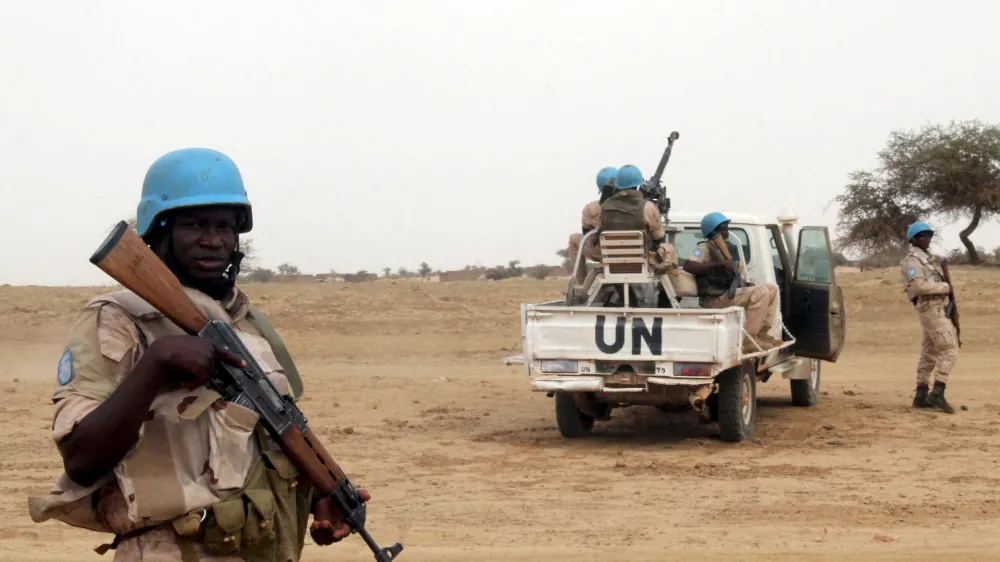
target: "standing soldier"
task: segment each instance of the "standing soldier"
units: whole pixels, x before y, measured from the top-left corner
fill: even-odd
[[[52,436],[63,459],[64,472],[49,496],[29,498],[29,512],[36,523],[53,518],[74,526],[115,535],[112,544],[98,547],[99,554],[115,548],[115,562],[258,561],[298,561],[310,512],[314,514],[310,532],[316,544],[329,545],[351,533],[330,498],[316,499],[311,487],[263,430],[254,411],[226,401],[203,385],[221,360],[240,367],[239,359],[202,338],[189,335],[131,291],[121,290],[96,297],[81,309],[69,330],[66,347],[58,363]],[[235,284],[240,267],[239,235],[251,231],[252,213],[240,173],[228,156],[209,149],[182,149],[156,159],[146,174],[137,213],[137,233],[180,280],[189,296],[207,317],[230,323],[279,392],[298,396],[296,369],[270,326]],[[371,497],[359,490],[363,501]]]
[[[944,394],[949,375],[957,360],[958,354],[957,334],[945,311],[952,288],[944,279],[942,270],[932,259],[928,251],[934,232],[929,225],[923,222],[916,222],[908,227],[907,236],[911,244],[907,255],[900,263],[903,284],[908,297],[917,310],[923,334],[920,357],[917,367],[917,384],[913,407],[935,408],[950,414],[955,412],[945,399]],[[933,373],[934,390],[929,393],[929,383]]]

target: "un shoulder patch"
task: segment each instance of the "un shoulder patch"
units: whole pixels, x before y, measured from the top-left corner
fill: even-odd
[[[913,267],[912,267],[908,269],[907,273],[910,278],[915,278],[917,274],[917,269]]]
[[[701,249],[700,248],[696,248],[693,252],[693,255],[696,257],[702,257],[703,253]]]
[[[57,373],[57,377],[59,385],[65,385],[71,381],[74,376],[71,351],[67,348],[62,355],[58,364]]]

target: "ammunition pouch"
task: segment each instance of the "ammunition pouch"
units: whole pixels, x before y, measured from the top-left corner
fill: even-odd
[[[172,521],[173,528],[180,535],[204,544],[214,555],[240,556],[250,562],[268,562],[274,560],[298,560],[304,545],[304,538],[312,501],[312,491],[309,485],[298,486],[298,472],[287,457],[278,451],[265,451],[250,470],[244,488],[201,510],[196,510]]]

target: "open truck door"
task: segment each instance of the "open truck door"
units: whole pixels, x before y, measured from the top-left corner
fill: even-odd
[[[790,291],[790,322],[787,327],[797,341],[790,350],[798,356],[835,362],[844,346],[846,331],[846,319],[842,292],[835,280],[835,265],[827,227],[802,227],[799,237]]]

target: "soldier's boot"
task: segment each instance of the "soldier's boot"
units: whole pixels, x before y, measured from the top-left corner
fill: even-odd
[[[945,384],[940,382],[935,382],[933,390],[927,397],[927,402],[930,407],[940,410],[949,414],[953,414],[954,410],[947,402],[944,396]]]
[[[760,337],[751,339],[750,336],[745,336],[743,342],[742,348],[744,353],[748,354],[752,353],[756,353],[760,351],[767,351],[775,347],[773,340],[761,338]]]
[[[927,401],[929,390],[929,386],[926,384],[921,384],[916,387],[916,392],[913,401],[913,407],[922,408],[927,408],[931,407]]]
[[[771,348],[779,347],[785,343],[781,340],[770,336],[767,332],[763,332],[755,338],[763,347],[763,343],[767,343],[770,349]]]

